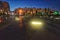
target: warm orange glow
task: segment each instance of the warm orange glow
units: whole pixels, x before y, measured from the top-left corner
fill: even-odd
[[[19,11],[19,15],[22,15],[23,11],[24,10],[19,9],[18,13]]]
[[[23,11],[24,10],[19,10],[19,13],[22,13]]]
[[[23,28],[23,16],[19,16],[20,22],[20,28]]]
[[[19,15],[20,23],[22,23],[23,18],[24,17],[20,16]]]
[[[0,24],[2,22],[1,18],[0,20]]]

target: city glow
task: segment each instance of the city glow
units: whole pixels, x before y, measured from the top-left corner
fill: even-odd
[[[59,12],[57,11],[55,11],[54,14],[55,15],[59,14]]]

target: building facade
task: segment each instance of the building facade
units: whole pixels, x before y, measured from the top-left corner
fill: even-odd
[[[19,14],[17,15],[22,14],[27,15],[31,15],[32,16],[37,14],[35,13],[39,13],[39,15],[43,15],[41,14],[46,15],[50,15],[52,13],[50,12],[54,12],[50,9],[48,8],[41,9],[43,8],[29,8],[25,7],[27,8],[19,8],[15,9],[15,14]]]
[[[2,14],[4,14],[2,13],[8,14],[9,10],[10,12],[10,7],[8,2],[2,1],[4,2],[0,1],[0,10]]]

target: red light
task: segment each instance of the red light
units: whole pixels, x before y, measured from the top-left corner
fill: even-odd
[[[0,24],[2,22],[1,18],[0,20]]]

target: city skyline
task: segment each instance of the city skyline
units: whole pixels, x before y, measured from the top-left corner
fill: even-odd
[[[59,1],[59,0],[58,1],[54,0],[56,1],[52,0],[48,1],[50,0],[34,0],[36,1],[32,0],[24,0],[26,1],[22,0],[14,0],[16,1],[12,0],[1,0],[4,1],[8,2],[10,6],[10,10],[13,11],[17,8],[22,7],[20,8],[28,7],[33,8],[31,7],[42,8],[48,8],[56,10],[60,10]]]

